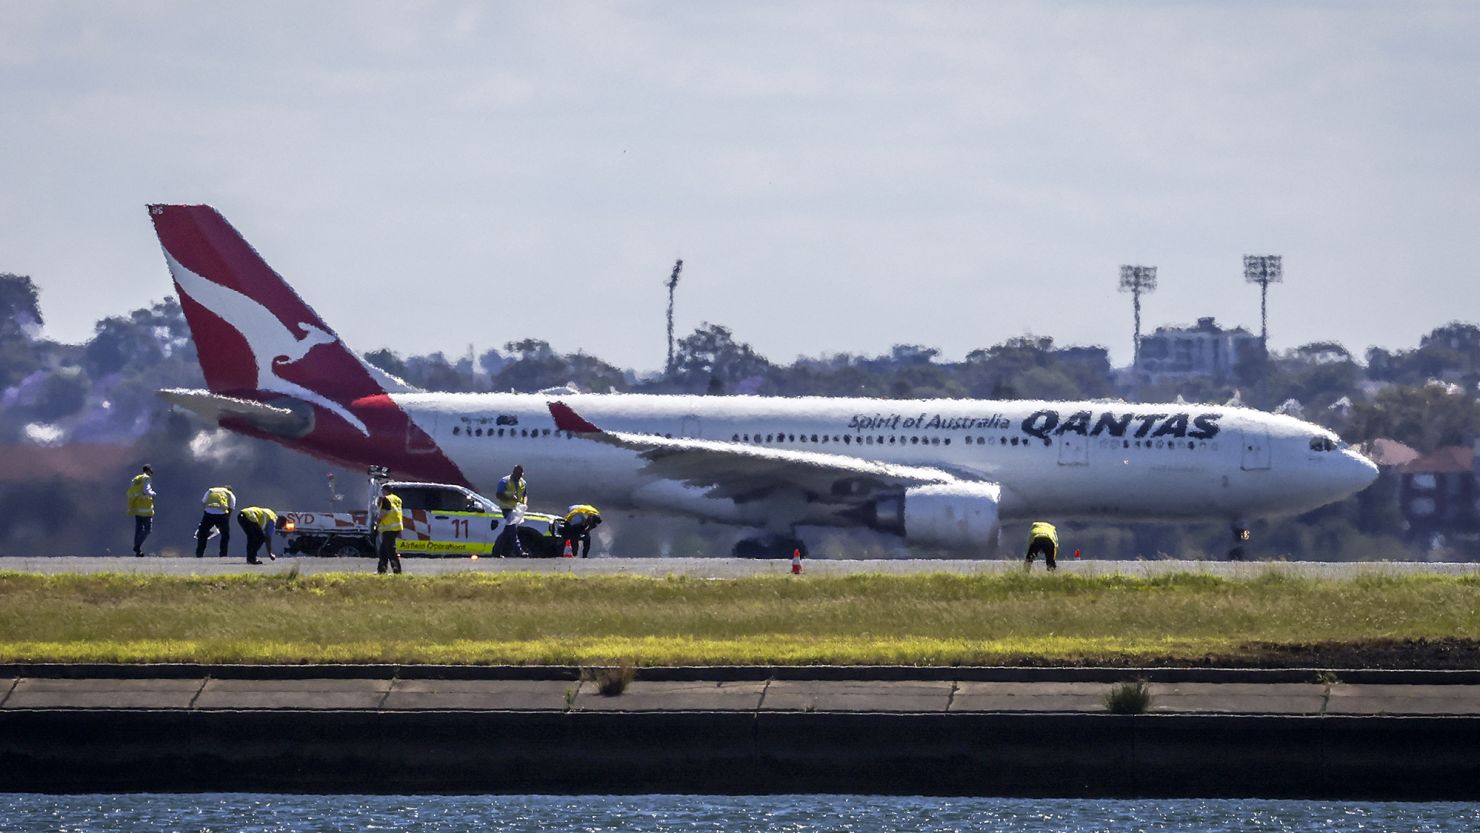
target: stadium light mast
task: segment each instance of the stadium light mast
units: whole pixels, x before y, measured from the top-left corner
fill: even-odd
[[[1157,285],[1157,266],[1121,265],[1119,286],[1120,292],[1130,292],[1133,296],[1134,320],[1134,342],[1133,367],[1139,367],[1139,359],[1141,324],[1141,312],[1140,297],[1143,292],[1148,293],[1154,291]]]
[[[684,260],[678,259],[675,264],[667,284],[668,292],[667,321],[667,358],[665,368],[665,375],[671,376],[674,371],[674,301],[675,290],[679,280]]]
[[[1269,284],[1282,282],[1282,257],[1277,255],[1245,255],[1243,258],[1246,283],[1258,283],[1261,287],[1261,348],[1267,355],[1267,293]]]

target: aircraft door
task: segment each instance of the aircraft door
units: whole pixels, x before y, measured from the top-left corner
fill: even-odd
[[[696,415],[691,414],[687,416],[683,417],[680,428],[680,436],[690,438],[702,438],[702,423],[700,418]]]
[[[1243,441],[1242,460],[1242,469],[1247,470],[1268,470],[1271,466],[1271,452],[1269,436],[1267,430],[1262,429],[1252,430],[1242,430]]]
[[[406,451],[412,453],[430,453],[438,449],[432,435],[436,431],[437,415],[433,413],[427,417],[428,424],[425,430],[417,425],[414,421],[408,420],[406,432]]]
[[[1059,446],[1059,456],[1058,461],[1060,465],[1088,465],[1088,438],[1071,432],[1059,436],[1058,440]]]

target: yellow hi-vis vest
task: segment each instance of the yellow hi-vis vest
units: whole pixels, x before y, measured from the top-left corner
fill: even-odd
[[[568,513],[563,517],[567,524],[579,521],[584,524],[587,517],[599,517],[600,513],[598,509],[591,505],[576,505],[570,507]]]
[[[133,478],[127,492],[128,510],[133,516],[150,517],[155,515],[154,502],[154,497],[146,493],[151,480],[151,475],[141,473]]]
[[[504,509],[511,509],[518,505],[526,502],[526,480],[521,477],[517,484],[511,483],[511,477],[507,476],[499,481],[495,495],[496,502]]]
[[[217,509],[224,513],[230,509],[232,495],[229,489],[225,487],[214,487],[207,490],[204,506],[207,509]]]
[[[1058,538],[1055,526],[1046,522],[1034,522],[1030,528],[1029,542],[1031,543],[1033,539],[1041,537],[1046,537],[1052,542],[1056,550],[1059,546]]]
[[[240,511],[240,514],[265,531],[276,525],[277,519],[276,513],[269,509],[257,507],[248,507]]]
[[[405,527],[402,510],[402,502],[398,495],[391,494],[385,494],[382,499],[389,504],[389,508],[383,508],[376,525],[378,532],[402,531]]]

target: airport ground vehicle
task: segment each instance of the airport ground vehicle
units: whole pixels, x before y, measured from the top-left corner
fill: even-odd
[[[389,480],[382,469],[372,466],[365,509],[356,511],[284,512],[284,553],[324,556],[373,556],[376,550],[372,526],[374,505],[383,485],[389,485],[401,499],[405,525],[397,551],[404,556],[490,556],[504,520],[492,500],[458,485]],[[534,557],[553,557],[561,555],[560,516],[528,511],[518,533],[524,550]]]

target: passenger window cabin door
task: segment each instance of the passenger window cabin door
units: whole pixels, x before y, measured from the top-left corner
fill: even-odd
[[[1249,471],[1266,470],[1271,468],[1271,451],[1269,434],[1267,430],[1260,429],[1250,430],[1246,429],[1241,432],[1243,437],[1242,456],[1242,468]]]

